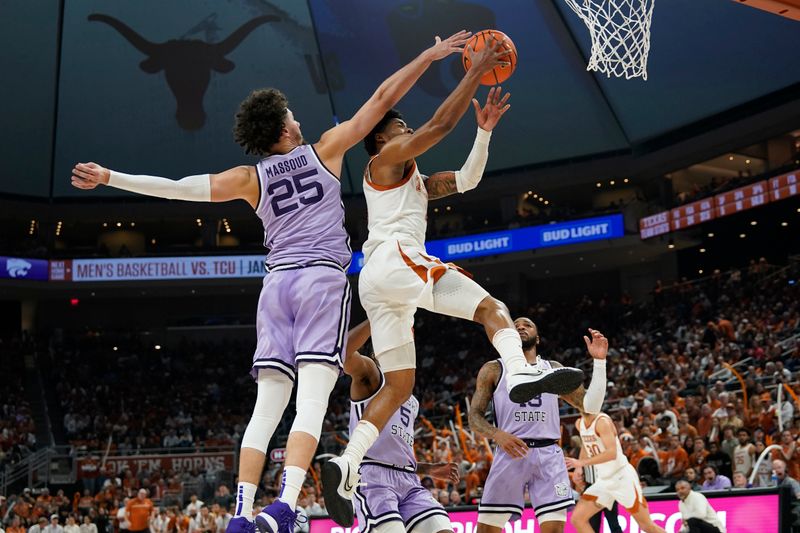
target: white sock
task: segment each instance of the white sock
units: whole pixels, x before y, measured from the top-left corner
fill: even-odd
[[[253,521],[253,510],[254,498],[257,488],[255,484],[244,482],[239,482],[237,487],[236,508],[235,517],[246,517],[248,520]]]
[[[522,342],[519,334],[514,328],[505,328],[497,331],[492,339],[492,343],[500,355],[507,371],[511,374],[515,374],[523,370],[527,363],[522,348]]]
[[[280,500],[289,505],[292,510],[294,510],[304,481],[306,476],[306,471],[299,467],[295,466],[286,466],[284,467],[279,497]]]
[[[378,438],[379,432],[375,425],[365,420],[361,420],[351,435],[347,446],[343,455],[353,467],[357,468],[360,464],[367,452]]]

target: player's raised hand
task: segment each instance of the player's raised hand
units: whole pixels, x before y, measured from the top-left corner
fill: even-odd
[[[583,468],[586,464],[586,460],[578,459],[570,457],[565,457],[565,462],[568,469],[574,469]]]
[[[442,59],[453,53],[462,52],[472,33],[466,30],[462,30],[444,40],[437,36],[435,38],[435,44],[426,51],[432,61]]]
[[[608,350],[608,339],[603,334],[596,330],[589,328],[589,332],[591,336],[591,340],[588,336],[583,336],[589,353],[592,358],[604,360],[607,356]]]
[[[509,455],[513,458],[522,458],[528,453],[529,449],[526,443],[517,437],[498,428],[492,436],[492,439]]]
[[[467,52],[469,56],[471,66],[468,72],[475,72],[479,77],[498,66],[510,66],[510,62],[507,60],[509,52],[505,47],[500,46],[502,41],[492,35],[485,41],[485,46],[476,52],[469,46],[467,46]]]
[[[454,484],[458,483],[460,478],[457,464],[452,462],[442,462],[440,463],[436,463],[431,466],[426,473],[435,479],[446,481]]]
[[[503,96],[501,86],[497,86],[490,89],[485,104],[482,109],[476,98],[471,100],[475,110],[476,120],[480,128],[486,131],[491,131],[497,124],[502,116],[511,107],[507,102],[510,97],[510,93],[506,92]]]
[[[95,188],[100,184],[107,184],[109,180],[110,174],[110,170],[90,161],[89,163],[77,163],[73,169],[71,179],[72,186],[81,189],[90,190]]]

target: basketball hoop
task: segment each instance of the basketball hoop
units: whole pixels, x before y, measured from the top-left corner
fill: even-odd
[[[655,0],[564,0],[571,9],[576,12],[589,29],[592,45],[587,69],[603,73],[607,76],[624,77],[628,79],[640,77],[647,81],[647,59],[650,46],[650,29],[653,9]]]

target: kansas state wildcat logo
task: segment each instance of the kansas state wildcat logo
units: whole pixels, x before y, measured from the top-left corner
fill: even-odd
[[[22,259],[8,258],[6,264],[6,268],[8,275],[12,278],[22,278],[26,277],[28,273],[32,266],[32,264]]]

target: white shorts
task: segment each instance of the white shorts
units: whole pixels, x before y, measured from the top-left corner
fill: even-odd
[[[413,342],[413,318],[418,307],[449,316],[472,320],[479,303],[490,294],[453,264],[445,264],[437,258],[429,255],[415,245],[403,244],[397,241],[387,241],[378,246],[372,253],[360,274],[359,283],[360,300],[370,322],[373,347],[377,356],[389,350]]]
[[[605,508],[610,509],[616,501],[632,514],[636,513],[641,507],[647,507],[647,503],[643,495],[637,472],[632,465],[629,464],[619,469],[611,478],[599,478],[582,494],[581,498],[592,501]]]

